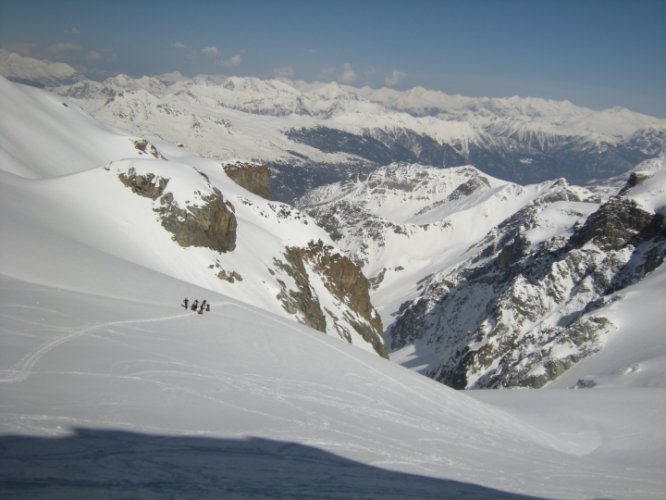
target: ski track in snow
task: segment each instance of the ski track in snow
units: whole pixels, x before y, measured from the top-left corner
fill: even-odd
[[[92,324],[50,341],[25,356],[17,363],[16,368],[7,371],[14,374],[0,378],[0,383],[14,383],[21,382],[27,379],[32,372],[34,367],[43,357],[56,348],[62,345],[85,335],[96,330],[110,327],[150,323],[180,319],[191,316],[190,312],[176,315],[130,320],[124,320]]]

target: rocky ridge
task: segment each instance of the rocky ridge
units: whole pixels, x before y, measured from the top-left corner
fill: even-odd
[[[53,89],[104,122],[144,135],[156,135],[204,155],[225,161],[240,158],[254,159],[272,169],[271,190],[274,199],[289,201],[312,188],[397,162],[417,163],[447,167],[472,164],[493,176],[525,184],[563,177],[574,184],[625,173],[642,160],[659,156],[666,146],[666,121],[620,109],[596,111],[542,99],[476,99],[417,89],[400,93],[386,89],[362,89],[336,84],[311,84],[251,78],[176,78],[146,77],[135,79],[120,74],[103,82],[83,81]]]
[[[595,311],[610,301],[619,299],[618,291],[639,280],[662,263],[666,254],[666,229],[663,216],[640,207],[634,200],[619,195],[603,203],[587,217],[581,210],[568,230],[539,241],[530,234],[543,223],[544,209],[550,217],[557,211],[571,211],[578,204],[592,200],[579,200],[562,185],[559,190],[537,200],[502,223],[474,247],[476,255],[462,263],[451,272],[440,273],[422,281],[420,297],[402,305],[397,319],[386,332],[390,351],[414,345],[416,352],[427,347],[435,358],[422,372],[455,388],[540,387],[558,376],[575,363],[599,350],[603,345],[605,335],[613,330],[613,323]]]
[[[234,209],[230,202],[225,202],[221,192],[217,187],[209,186],[211,192],[207,194],[198,193],[201,202],[180,208],[172,193],[166,191],[170,179],[158,176],[151,172],[139,175],[134,168],[130,167],[128,171],[118,173],[119,180],[137,194],[155,201],[159,199],[159,205],[153,210],[159,214],[162,226],[173,235],[173,240],[184,247],[194,246],[203,247],[222,253],[234,250],[236,242],[237,221],[234,214]]]
[[[281,290],[278,297],[287,311],[298,316],[301,322],[317,330],[325,332],[330,321],[333,325],[338,335],[349,342],[352,342],[352,330],[360,335],[381,356],[388,358],[388,354],[382,338],[383,329],[381,319],[370,302],[369,283],[359,267],[332,247],[320,241],[310,243],[307,247],[288,247],[284,253],[284,259],[274,259],[274,266],[288,274],[296,285],[296,289],[289,289],[285,283],[280,280]],[[339,317],[330,309],[322,305],[312,281],[320,281],[331,294],[336,302],[345,303],[349,310]]]
[[[233,162],[224,165],[224,169],[228,176],[235,182],[249,191],[266,199],[270,199],[270,170],[266,166],[258,164],[253,164],[241,162]]]
[[[208,172],[190,167],[190,186],[184,189],[182,174],[183,165],[174,169],[166,169],[167,159],[148,141],[140,150],[155,150],[148,160],[114,163],[105,169],[113,171],[121,183],[137,195],[148,200],[162,227],[170,233],[173,241],[182,247],[209,250],[202,263],[210,276],[216,276],[223,287],[255,287],[274,283],[268,288],[278,290],[271,300],[290,317],[321,332],[335,335],[348,342],[367,347],[383,357],[388,357],[383,341],[381,320],[372,306],[369,295],[369,283],[360,269],[331,245],[320,238],[324,233],[314,226],[307,217],[287,205],[245,195],[238,198],[238,208],[246,213],[240,220],[236,215],[237,209],[222,193]],[[267,261],[261,282],[256,277],[247,281],[243,275],[256,275],[258,270],[247,270],[248,261],[238,254],[238,242],[243,233],[243,222],[249,215],[256,220],[265,220],[277,225],[286,224],[292,228],[286,233],[299,232],[320,236],[305,245],[284,245]],[[266,179],[267,168],[234,163],[231,168],[218,166],[220,172],[232,177],[241,171],[240,184],[253,179]],[[240,259],[246,266],[243,271],[233,263]],[[265,264],[249,263],[261,267]]]
[[[648,201],[663,196],[659,181],[664,171],[662,159],[640,164],[625,186],[607,200],[594,191],[571,185],[563,179],[530,186],[519,186],[492,178],[471,167],[439,170],[410,165],[395,165],[361,178],[315,189],[299,200],[298,206],[314,216],[344,250],[364,268],[373,285],[373,301],[380,306],[386,328],[385,339],[392,359],[456,388],[541,387],[564,372],[568,367],[602,348],[606,335],[615,329],[611,321],[594,311],[619,297],[620,290],[640,280],[663,262],[666,242],[662,210]],[[642,203],[635,193],[642,188],[650,192]]]

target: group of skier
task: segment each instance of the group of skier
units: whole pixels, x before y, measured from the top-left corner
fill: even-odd
[[[183,307],[188,310],[188,305],[191,310],[199,313],[197,314],[203,314],[204,311],[209,312],[210,310],[210,304],[204,299],[200,304],[197,298],[189,306],[189,299],[185,298],[183,301]]]

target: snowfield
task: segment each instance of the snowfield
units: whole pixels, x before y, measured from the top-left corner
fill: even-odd
[[[0,495],[4,498],[461,498],[662,498],[666,487],[666,372],[663,367],[665,312],[656,304],[665,287],[662,267],[648,279],[622,291],[626,299],[609,305],[621,324],[605,349],[546,390],[458,392],[349,343],[298,324],[267,299],[273,296],[265,262],[276,250],[307,236],[302,224],[274,217],[268,203],[206,169],[205,173],[238,208],[239,227],[255,228],[239,234],[239,250],[223,255],[224,265],[245,275],[241,288],[210,279],[200,265],[210,263],[210,249],[176,249],[168,234],[145,213],[150,200],[135,196],[119,182],[105,181],[129,161],[138,169],[151,160],[137,151],[128,137],[97,124],[85,114],[67,109],[50,94],[1,81],[0,204]],[[192,193],[208,186],[196,171],[210,164],[168,143],[153,141],[169,161],[154,160],[180,172]],[[60,125],[71,137],[43,137],[39,124],[56,106],[67,110],[68,121]],[[183,297],[209,300],[212,310],[200,316],[180,306]],[[12,126],[14,114],[36,117],[35,125]],[[590,390],[569,390],[580,379],[590,381]],[[109,149],[84,150],[95,143],[106,143]],[[58,153],[72,160],[66,165],[57,159]],[[23,107],[9,101],[25,98]],[[242,198],[261,210],[237,202]]]

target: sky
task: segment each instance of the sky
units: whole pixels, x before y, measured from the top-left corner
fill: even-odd
[[[265,0],[187,0],[114,0],[0,0],[0,47],[30,57],[68,63],[91,78],[101,79],[121,73],[136,77],[179,71],[184,75],[217,74],[312,81],[335,81],[356,86],[391,87],[401,90],[419,86],[454,94],[495,97],[518,96],[565,100],[595,109],[619,106],[655,116],[666,117],[666,0]]]

